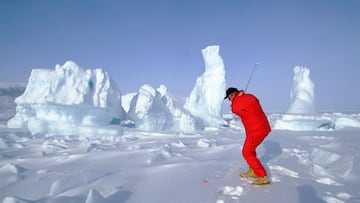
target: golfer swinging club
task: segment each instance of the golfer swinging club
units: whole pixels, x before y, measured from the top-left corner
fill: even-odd
[[[256,154],[256,149],[270,132],[271,130],[270,125],[264,112],[263,111],[258,99],[254,95],[245,93],[243,90],[239,90],[233,87],[231,87],[226,90],[226,96],[224,99],[228,98],[231,102],[231,108],[232,112],[240,117],[245,129],[246,136],[242,150],[242,154],[249,166],[248,172],[240,173],[240,177],[247,178],[257,178],[251,183],[254,185],[265,185],[270,184],[266,171]]]
[[[224,99],[228,98],[231,102],[231,109],[233,113],[240,117],[245,129],[246,136],[242,150],[242,154],[249,166],[248,172],[240,173],[240,177],[247,178],[257,178],[251,183],[254,185],[266,185],[270,184],[266,171],[256,154],[256,149],[263,141],[270,132],[271,130],[270,125],[258,99],[254,95],[250,94],[244,92],[244,90],[239,90],[235,87],[231,87],[226,90],[226,95]]]

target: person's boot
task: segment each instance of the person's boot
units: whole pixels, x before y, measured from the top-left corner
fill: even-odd
[[[248,171],[244,172],[245,173],[240,173],[240,177],[245,178],[257,178],[257,177],[254,172],[253,169],[249,168]]]
[[[259,177],[251,183],[254,185],[266,185],[270,184],[270,182],[267,176],[263,176],[265,177]]]

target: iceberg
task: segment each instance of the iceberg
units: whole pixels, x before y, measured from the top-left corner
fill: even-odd
[[[132,97],[130,104],[124,104],[129,107],[128,118],[129,119],[134,122],[134,127],[137,128],[148,131],[153,130],[169,130],[185,132],[191,132],[202,127],[200,123],[191,115],[183,110],[177,107],[169,95],[166,87],[162,84],[157,90],[149,85],[146,84],[141,87],[136,95]]]
[[[7,124],[9,128],[27,128],[33,133],[45,133],[52,134],[63,133],[77,133],[77,126],[82,126],[107,125],[114,121],[121,121],[125,116],[125,112],[122,107],[121,102],[121,94],[117,86],[106,72],[101,69],[85,70],[72,61],[68,61],[62,66],[56,65],[55,70],[39,69],[33,69],[30,76],[24,93],[15,99],[15,103],[17,104],[15,117],[9,120]]]
[[[286,112],[289,114],[316,114],[316,111],[314,103],[315,94],[314,93],[314,84],[310,78],[310,71],[308,68],[301,66],[295,66],[293,70],[294,72],[293,84],[291,90],[290,94],[291,100],[291,105],[288,111]]]
[[[196,83],[190,95],[186,100],[184,105],[184,109],[188,110],[192,115],[201,119],[204,121],[207,127],[219,127],[225,125],[227,125],[226,121],[222,118],[221,107],[223,102],[224,94],[226,86],[225,77],[225,69],[224,64],[222,58],[219,54],[219,46],[209,46],[202,50],[202,54],[205,62],[205,71],[202,75],[197,78]]]
[[[316,115],[314,100],[315,95],[314,92],[314,84],[310,78],[310,71],[307,67],[299,66],[295,66],[293,69],[294,72],[293,83],[290,93],[291,103],[290,107],[285,115],[284,115],[278,120],[273,124],[273,129],[292,130],[298,130],[302,131],[311,130],[322,130],[333,129],[333,124],[331,118],[325,118]]]

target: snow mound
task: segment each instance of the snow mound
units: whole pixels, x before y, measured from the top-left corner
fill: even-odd
[[[190,95],[186,100],[184,107],[186,109],[193,115],[200,118],[205,121],[205,126],[215,127],[219,127],[227,124],[223,119],[221,112],[221,108],[223,101],[225,89],[225,69],[223,61],[219,53],[219,46],[209,46],[202,50],[202,54],[205,62],[205,72],[201,76],[197,78],[196,83]]]
[[[147,161],[148,164],[154,164],[158,163],[163,162],[174,157],[175,156],[171,149],[167,146],[164,146],[161,151],[154,153]]]
[[[7,164],[1,167],[0,170],[0,174],[9,174],[7,175],[13,174],[17,174],[21,173],[26,170],[26,169],[22,167],[11,163],[7,163]]]
[[[88,126],[109,124],[116,119],[118,121],[124,118],[124,111],[121,105],[121,94],[116,85],[111,79],[107,73],[101,69],[89,70],[84,70],[75,63],[71,61],[67,61],[63,66],[57,65],[54,70],[38,69],[33,69],[30,76],[24,93],[15,100],[17,107],[15,117],[8,121],[8,127],[13,128],[21,128],[28,127],[32,134],[41,133],[51,133],[53,128],[48,126],[51,123],[61,124],[61,129],[65,129],[66,132],[71,134],[72,129],[77,131],[77,126],[82,125]]]
[[[240,196],[242,195],[244,190],[243,187],[239,186],[233,187],[229,186],[225,186],[225,188],[224,186],[221,192],[225,195],[236,196]]]
[[[207,148],[216,146],[216,142],[215,140],[203,139],[199,139],[197,142],[197,146],[203,148]]]

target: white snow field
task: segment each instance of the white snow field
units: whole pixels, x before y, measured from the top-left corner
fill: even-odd
[[[138,92],[123,94],[107,73],[100,69],[84,69],[74,62],[66,62],[63,66],[57,65],[54,70],[34,69],[26,85],[0,84],[0,200],[4,203],[139,203],[224,203],[249,202],[336,203],[360,202],[360,112],[319,112],[314,105],[315,93],[308,68],[299,66],[294,67],[294,82],[290,92],[291,100],[289,111],[284,113],[266,113],[273,129],[257,151],[269,174],[271,185],[263,186],[253,186],[250,180],[240,178],[239,173],[248,169],[241,152],[245,134],[239,118],[230,113],[220,114],[225,90],[225,68],[217,45],[202,49],[206,68],[204,73],[198,78],[192,91],[185,104],[177,104],[165,86],[154,88],[147,84],[140,87]]]

